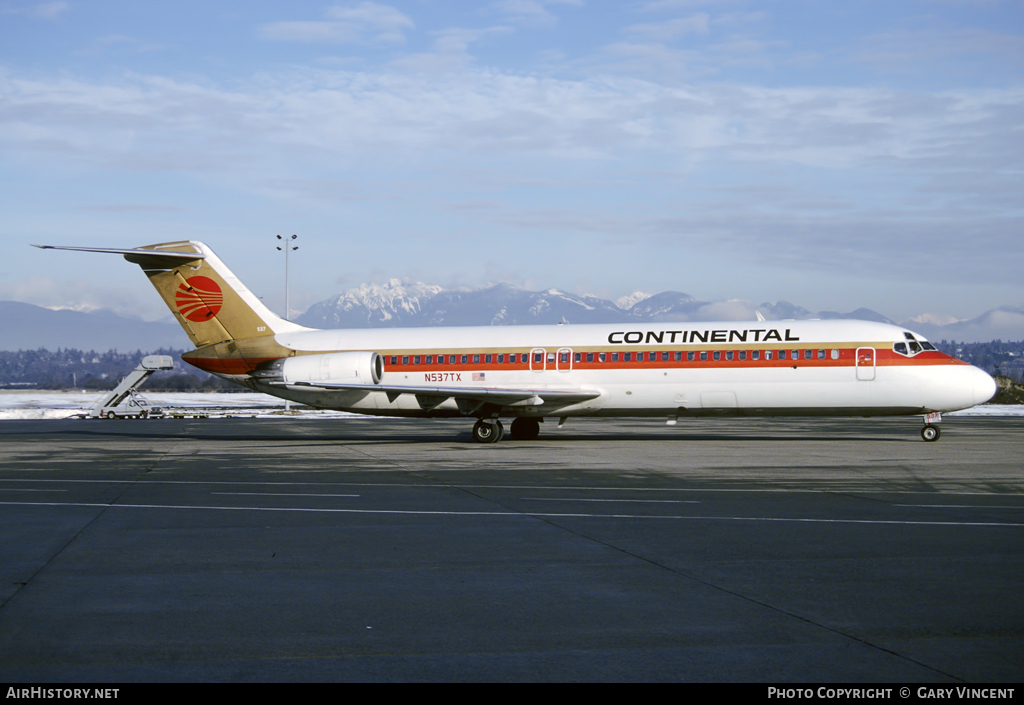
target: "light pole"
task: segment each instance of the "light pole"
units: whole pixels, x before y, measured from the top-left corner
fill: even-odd
[[[277,248],[278,251],[284,250],[285,256],[285,298],[284,319],[288,320],[290,315],[289,296],[289,251],[298,249],[297,245],[293,245],[292,242],[297,239],[297,235],[293,234],[289,239],[278,234],[277,239],[283,242]],[[290,400],[285,400],[285,414],[290,413]]]
[[[283,241],[281,245],[276,247],[278,251],[284,250],[285,256],[285,302],[284,319],[289,320],[290,313],[289,300],[289,251],[298,249],[297,245],[292,245],[291,241],[297,240],[297,235],[293,234],[289,239],[277,234],[277,239]]]

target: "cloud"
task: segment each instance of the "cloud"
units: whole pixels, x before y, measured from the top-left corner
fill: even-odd
[[[589,251],[657,242],[658,253],[723,252],[735,261],[796,271],[812,270],[898,279],[911,287],[922,280],[1016,282],[1023,267],[1019,189],[1024,88],[968,89],[928,92],[873,88],[780,88],[717,84],[684,87],[612,76],[576,80],[517,75],[457,65],[433,81],[396,66],[376,72],[306,70],[262,75],[229,87],[138,75],[107,81],[0,71],[0,144],[9,172],[100,168],[122,174],[159,173],[209,181],[273,201],[334,206],[358,201],[420,203],[458,217],[460,233],[495,226],[497,232],[576,238]],[[103,195],[91,208],[124,209],[116,203],[177,204],[171,198]],[[437,39],[457,58],[476,34],[447,33]],[[378,183],[364,177],[389,171]]]
[[[558,17],[547,9],[549,5],[562,5],[583,6],[583,0],[495,0],[487,7],[499,14],[507,21],[521,25],[543,27],[551,27],[558,23]]]
[[[383,43],[402,43],[405,38],[404,32],[414,28],[414,23],[408,16],[393,7],[373,2],[366,1],[355,5],[329,7],[325,13],[328,19],[320,21],[284,21],[265,24],[260,27],[259,34],[266,39],[277,41],[321,42],[342,43],[369,41]]]
[[[57,1],[53,2],[37,3],[25,5],[18,7],[4,7],[0,8],[0,14],[18,15],[35,19],[51,20],[55,19],[69,9],[69,2],[64,2]]]
[[[690,17],[682,18],[675,18],[655,23],[635,24],[624,28],[627,34],[657,42],[670,42],[681,36],[689,34],[708,34],[710,25],[708,13],[699,13]]]

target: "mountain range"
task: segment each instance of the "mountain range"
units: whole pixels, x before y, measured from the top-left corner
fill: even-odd
[[[829,311],[812,312],[800,306],[784,301],[756,305],[745,301],[704,302],[684,293],[671,291],[648,295],[638,292],[614,302],[591,296],[571,294],[555,288],[542,291],[531,291],[505,284],[466,289],[445,289],[441,287],[392,279],[383,285],[365,285],[345,291],[311,307],[295,321],[314,328],[349,328],[534,324],[668,321],[755,320],[759,311],[768,320],[801,319],[855,319],[897,323],[879,313],[863,307],[847,313]],[[1024,309],[1006,306],[991,310],[974,319],[960,321],[924,315],[898,323],[932,340],[955,340],[963,342],[985,342],[993,340],[1024,340]]]
[[[446,289],[440,286],[392,280],[383,285],[367,284],[341,293],[309,308],[296,322],[313,328],[352,328],[583,323],[603,323],[665,321],[754,320],[758,311],[768,320],[799,319],[859,319],[894,323],[883,315],[863,308],[847,313],[825,311],[813,312],[785,301],[757,305],[744,301],[702,301],[684,293],[671,291],[648,295],[638,292],[615,301],[553,289],[531,291],[506,284],[460,289]],[[127,350],[190,349],[188,338],[170,316],[158,322],[144,322],[105,311],[83,312],[67,310],[52,310],[20,302],[0,301],[0,350],[18,350],[74,348],[84,350]],[[1024,308],[1000,307],[968,321],[950,321],[924,315],[900,324],[936,342],[943,339],[965,342],[1024,339]]]

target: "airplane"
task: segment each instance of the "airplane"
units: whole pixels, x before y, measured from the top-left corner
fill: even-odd
[[[537,439],[543,418],[557,418],[560,428],[569,417],[660,417],[673,426],[680,417],[871,416],[923,415],[922,439],[938,441],[942,413],[971,407],[989,401],[997,391],[994,379],[982,370],[942,352],[920,336],[897,325],[855,320],[734,321],[339,330],[310,329],[275,315],[254,296],[206,244],[190,240],[126,249],[35,245],[42,248],[119,254],[141,267],[196,347],[181,358],[198,368],[248,388],[313,407],[384,416],[476,418],[471,437],[479,443],[496,443],[504,437],[503,419],[511,419],[510,435],[517,440]]]

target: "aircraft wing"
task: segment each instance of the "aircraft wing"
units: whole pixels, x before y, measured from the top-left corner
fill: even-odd
[[[486,404],[501,406],[538,406],[546,404],[552,407],[564,406],[593,399],[601,395],[601,391],[576,389],[516,388],[443,387],[409,386],[378,384],[357,384],[322,382],[301,382],[283,383],[279,382],[275,385],[312,387],[326,391],[381,392],[387,395],[389,402],[404,394],[413,394],[422,409],[431,409],[450,399],[454,399],[463,413],[470,414]]]

